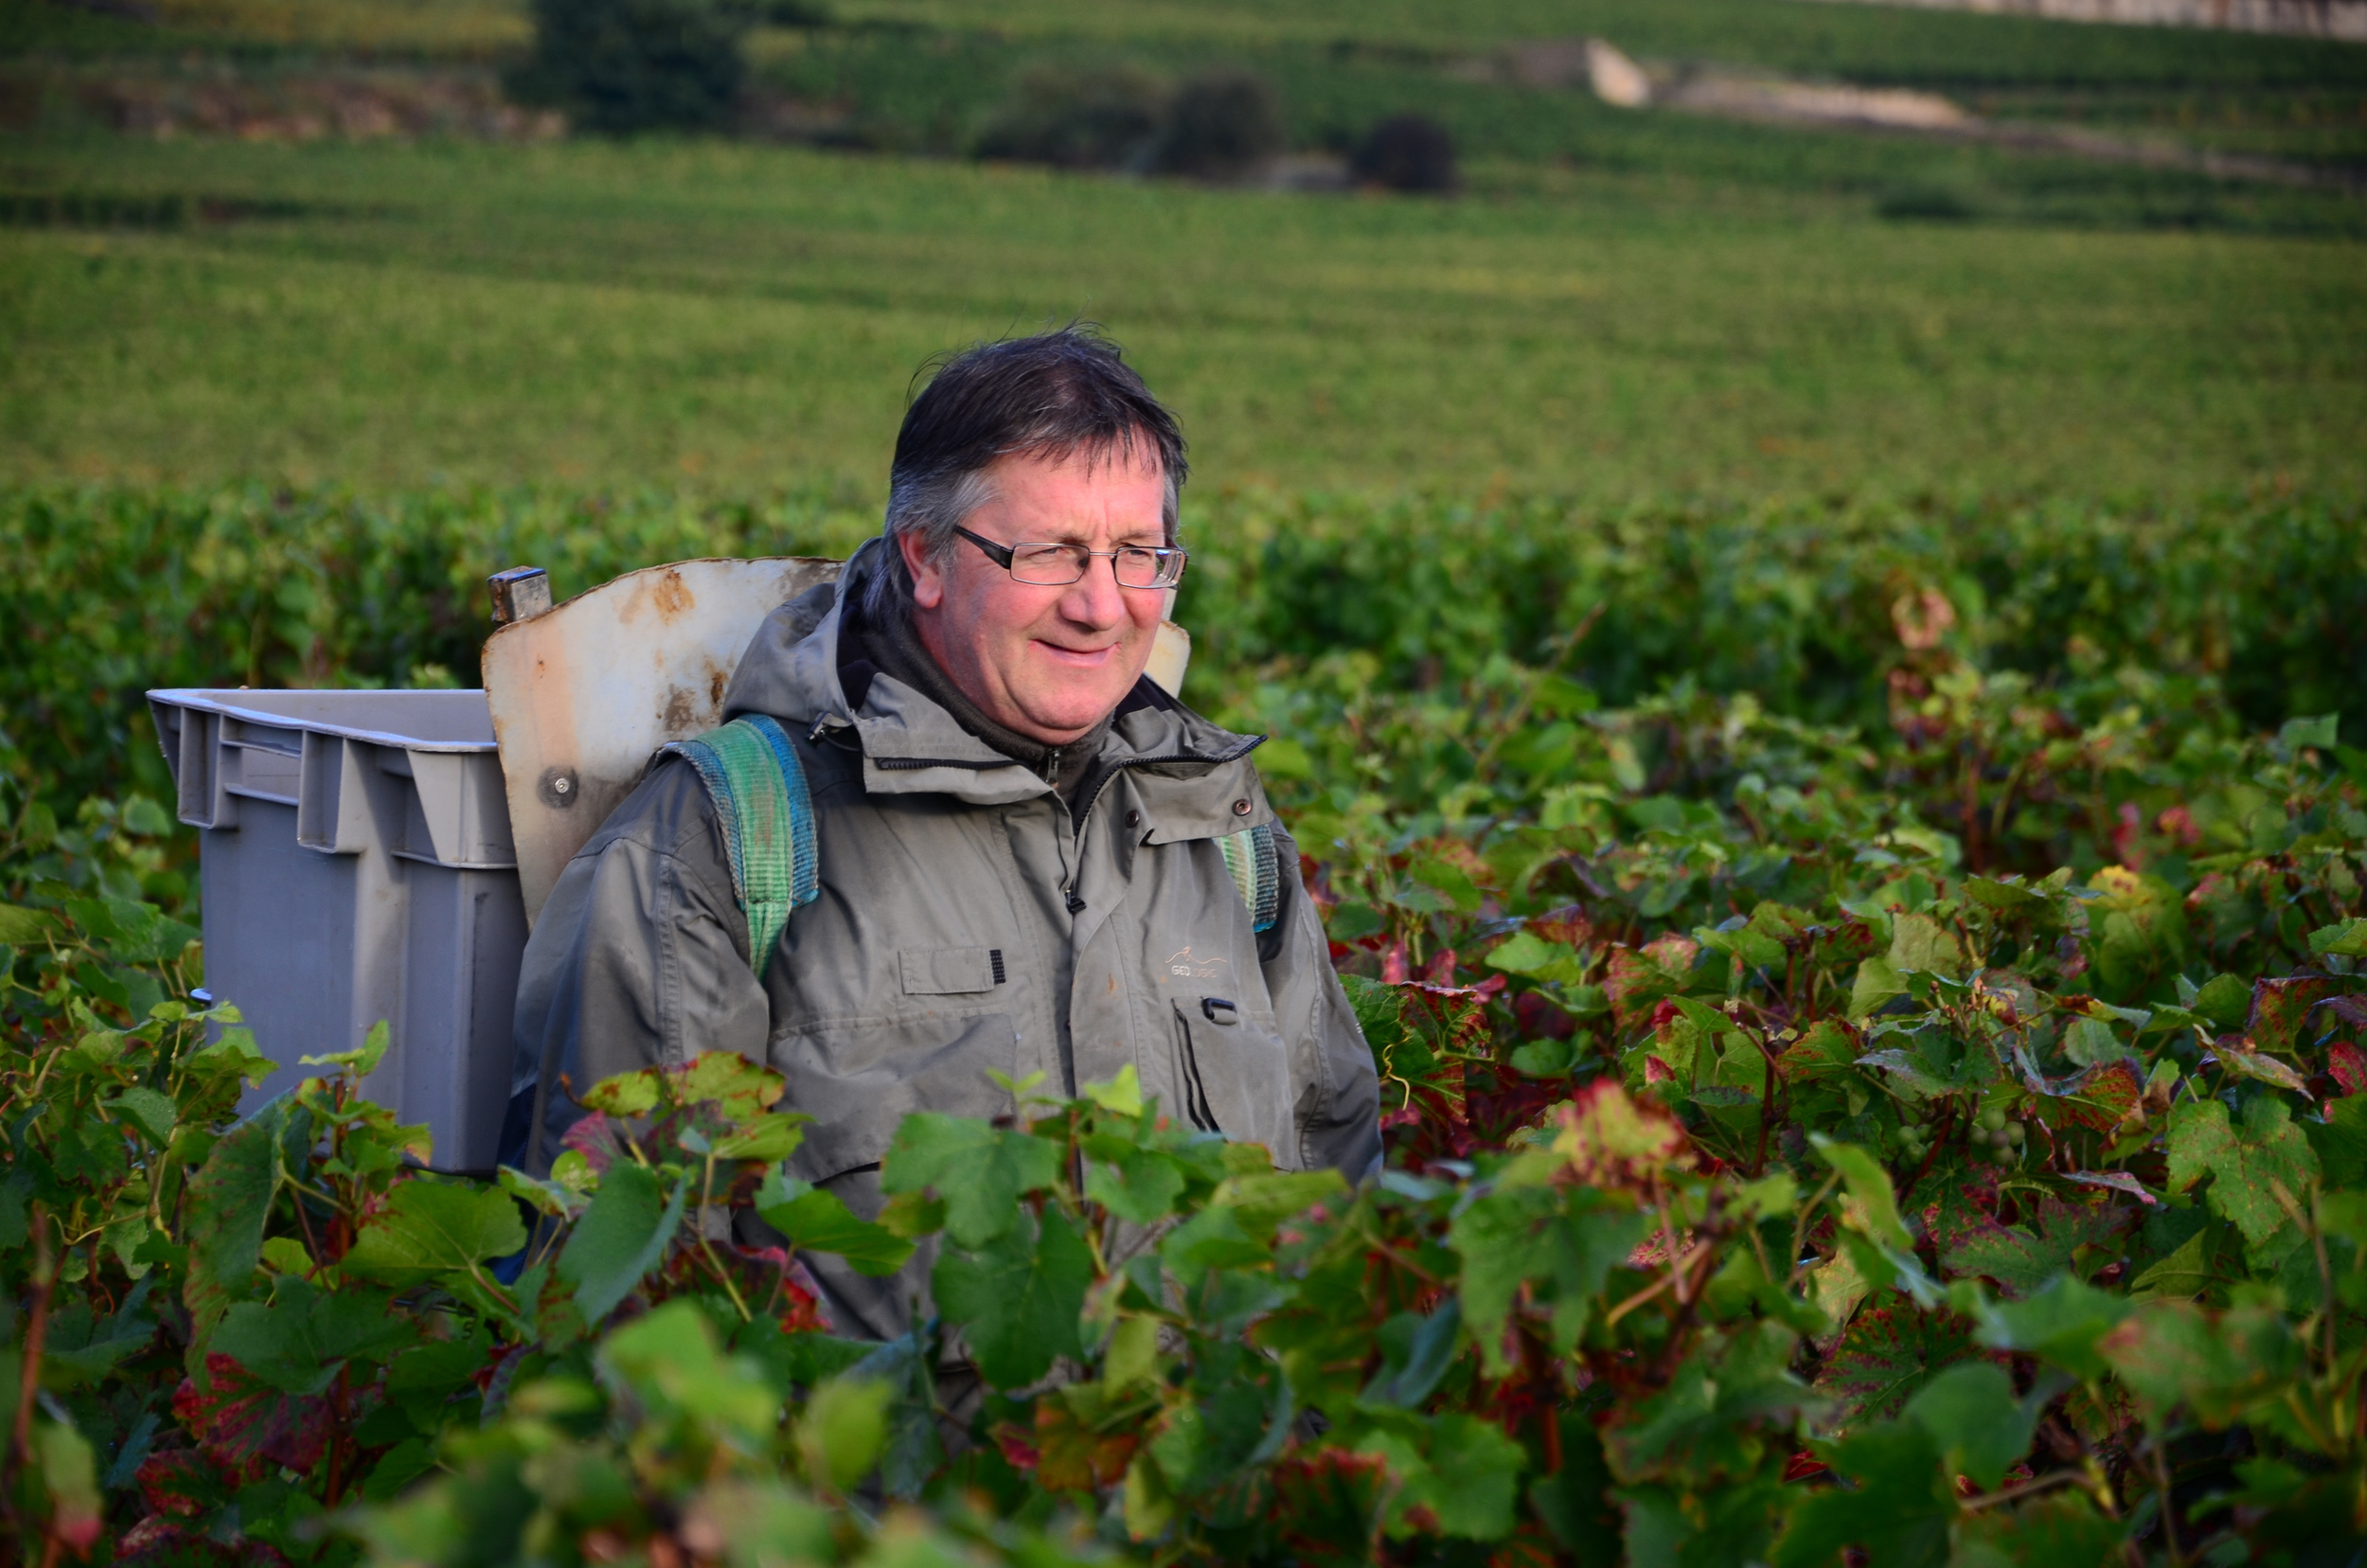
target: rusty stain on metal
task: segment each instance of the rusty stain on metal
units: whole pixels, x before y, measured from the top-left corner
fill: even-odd
[[[661,618],[669,622],[695,607],[696,599],[685,584],[679,572],[670,568],[662,569],[651,588],[651,599]]]
[[[503,627],[484,645],[484,678],[501,753],[525,909],[535,918],[564,864],[639,781],[659,746],[715,727],[731,672],[766,615],[796,595],[837,576],[838,561],[774,558],[755,561],[690,561],[628,574],[535,617]]]

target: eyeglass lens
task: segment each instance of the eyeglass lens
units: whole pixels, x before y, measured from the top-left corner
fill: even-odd
[[[1080,579],[1094,557],[1080,545],[1059,543],[1021,544],[1012,547],[1011,572],[1016,580],[1034,585],[1064,585]],[[1185,556],[1182,550],[1126,545],[1114,552],[1115,576],[1120,585],[1143,588],[1169,586],[1180,578]]]

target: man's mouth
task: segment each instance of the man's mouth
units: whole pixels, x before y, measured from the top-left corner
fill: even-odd
[[[1054,664],[1083,669],[1099,668],[1116,653],[1118,644],[1087,649],[1077,649],[1040,640],[1035,645]]]

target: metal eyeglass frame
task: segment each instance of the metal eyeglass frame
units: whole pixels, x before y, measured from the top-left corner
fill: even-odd
[[[1058,542],[1022,542],[1006,546],[955,525],[953,532],[975,545],[998,565],[1013,574],[1014,580],[1037,586],[1065,586],[1080,580],[1090,569],[1092,559],[1110,559],[1118,586],[1145,591],[1172,589],[1180,583],[1189,553],[1180,547],[1126,545],[1111,551],[1094,551],[1076,544]],[[1022,548],[1054,548],[1080,552],[1085,558],[1075,576],[1061,582],[1042,582],[1016,578],[1015,556]],[[1137,551],[1150,554],[1158,563],[1171,559],[1175,563],[1170,578],[1141,584],[1130,583],[1117,577],[1117,559],[1121,554]]]

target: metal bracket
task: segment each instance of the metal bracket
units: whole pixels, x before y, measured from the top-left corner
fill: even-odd
[[[555,605],[546,569],[534,566],[519,566],[493,575],[487,579],[492,601],[492,620],[498,626],[533,618],[550,611]]]

